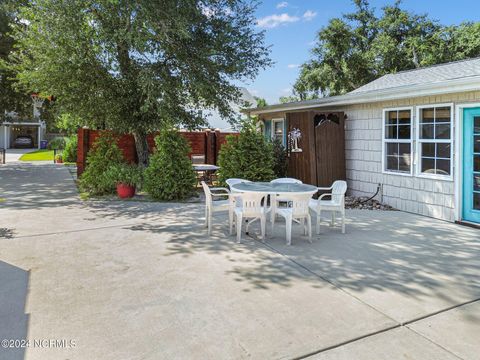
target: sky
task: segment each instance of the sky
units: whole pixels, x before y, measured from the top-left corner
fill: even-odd
[[[354,8],[351,0],[293,0],[289,1],[273,0],[263,0],[257,11],[257,27],[266,31],[266,44],[271,46],[271,58],[275,63],[272,67],[261,71],[255,81],[243,84],[253,95],[265,98],[269,104],[277,103],[280,96],[291,95],[291,89],[299,73],[299,66],[310,58],[310,54],[317,31],[327,24],[330,18],[340,17],[345,13],[352,12]],[[404,0],[401,7],[418,14],[428,13],[430,18],[438,20],[442,24],[447,25],[458,24],[464,21],[480,21],[480,0]],[[395,0],[370,0],[370,4],[379,12],[384,5],[392,4]]]

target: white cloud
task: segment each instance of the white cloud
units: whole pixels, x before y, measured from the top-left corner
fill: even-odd
[[[264,17],[257,20],[257,24],[259,27],[266,28],[274,28],[284,24],[296,22],[300,20],[300,18],[296,16],[292,16],[287,13],[282,13],[284,14],[275,14]]]
[[[277,10],[278,9],[285,8],[288,6],[288,2],[284,1],[281,2],[276,5]]]
[[[317,14],[318,13],[311,10],[307,10],[303,15],[304,16],[302,16],[305,21],[309,21],[313,19]]]
[[[300,65],[298,64],[289,64],[286,66],[290,69],[292,69],[300,67]]]
[[[291,95],[292,93],[292,88],[288,87],[289,88],[285,88],[281,90],[283,96],[284,95]]]
[[[255,89],[248,88],[247,90],[254,96],[259,96],[260,94],[259,90]]]

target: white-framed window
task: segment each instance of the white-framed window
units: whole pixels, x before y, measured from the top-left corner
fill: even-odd
[[[285,122],[283,118],[279,118],[277,119],[272,119],[272,121],[271,136],[272,140],[278,139],[283,143],[281,144],[285,145],[284,122],[285,124]]]
[[[412,176],[412,154],[413,150],[412,141],[412,133],[413,128],[412,124],[413,108],[409,107],[399,108],[383,109],[383,126],[382,172],[387,173]]]
[[[417,134],[416,138],[417,142],[417,175],[423,177],[429,177],[447,179],[453,179],[453,145],[452,141],[453,137],[453,104],[436,104],[434,105],[423,105],[417,107]]]

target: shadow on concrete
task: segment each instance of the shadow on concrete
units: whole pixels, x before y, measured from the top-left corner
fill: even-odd
[[[52,164],[11,163],[6,166],[0,167],[0,197],[5,199],[0,206],[3,208],[17,210],[25,210],[58,207],[81,206],[77,189],[67,168],[63,166]]]
[[[21,347],[22,343],[27,337],[29,316],[24,313],[28,290],[29,272],[0,260],[0,282],[1,286],[0,297],[0,341],[5,340],[17,341],[17,346],[5,348],[2,343],[0,347],[0,359],[17,360],[24,359],[26,347]]]

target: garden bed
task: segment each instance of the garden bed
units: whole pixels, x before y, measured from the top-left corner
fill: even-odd
[[[345,205],[346,209],[358,209],[373,210],[396,211],[396,209],[386,204],[384,204],[375,199],[370,199],[367,197],[361,197],[345,196]]]

